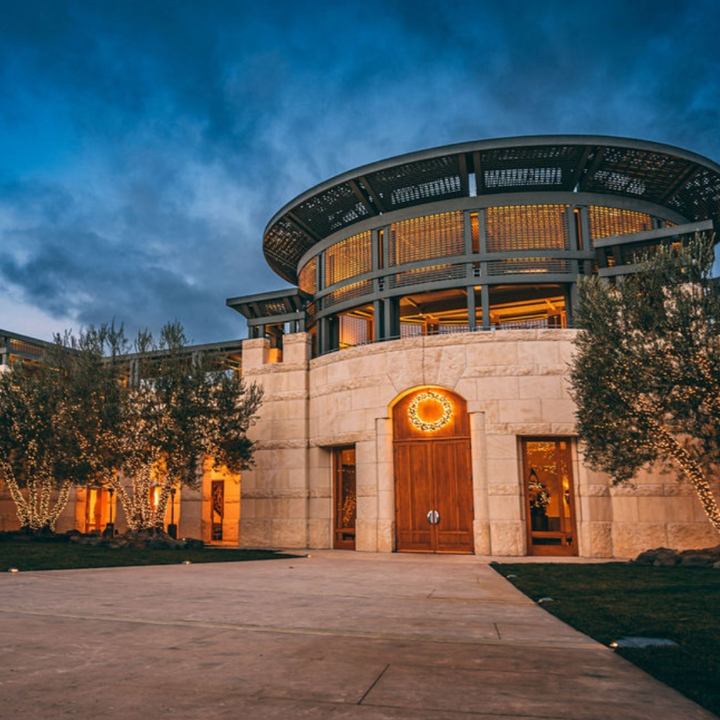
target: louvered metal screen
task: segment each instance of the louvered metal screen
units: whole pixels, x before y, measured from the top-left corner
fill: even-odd
[[[647,231],[652,229],[652,217],[647,214],[623,209],[594,206],[589,206],[588,212],[591,240],[607,237]]]
[[[701,168],[692,178],[668,203],[674,207],[683,215],[693,220],[713,218],[716,222],[720,220],[720,178],[717,174]]]
[[[284,302],[278,301],[267,301],[262,304],[262,311],[264,316],[268,316],[281,315],[286,313],[289,311],[287,307]]]
[[[660,246],[660,243],[648,242],[650,243],[634,243],[630,246],[625,247],[620,246],[621,263],[628,264],[640,263],[646,258],[655,254]]]
[[[513,258],[511,259],[492,261],[488,261],[488,274],[492,276],[514,274],[530,274],[541,273],[564,274],[570,272],[570,262],[564,259],[546,258]]]
[[[297,261],[314,245],[313,241],[301,232],[287,220],[281,218],[269,230],[264,241],[264,252],[270,264],[280,272],[283,276],[295,279]]]
[[[439,324],[437,327],[437,334],[443,335],[446,334],[452,334],[468,332],[470,329],[469,325],[465,324]]]
[[[317,256],[312,258],[309,262],[304,265],[299,274],[299,288],[305,292],[314,295],[317,291],[317,275],[318,259]]]
[[[463,264],[455,265],[445,264],[440,265],[410,270],[392,275],[389,279],[391,288],[403,287],[413,285],[430,282],[437,282],[445,280],[456,279],[465,277],[466,270]]]
[[[630,148],[614,147],[606,147],[600,163],[591,177],[584,182],[584,190],[591,192],[608,192],[616,194],[633,195],[660,203],[676,182],[678,177],[690,167],[691,163],[687,160],[669,155]]]
[[[568,205],[533,205],[525,206],[491,207],[486,210],[486,235],[488,252],[503,252],[539,249],[569,250]]]
[[[487,192],[506,192],[516,190],[550,189],[572,190],[573,179],[584,150],[581,146],[561,146],[543,146],[504,148],[485,151],[481,155],[481,176],[482,186],[478,191]]]
[[[378,171],[367,176],[367,182],[381,200],[386,211],[394,210],[424,201],[440,200],[463,196],[459,165],[459,157],[452,155],[409,163]]]
[[[400,338],[418,337],[424,335],[424,327],[422,324],[418,323],[400,322]]]
[[[365,344],[372,340],[372,324],[370,320],[363,318],[343,315],[339,317],[340,323],[340,345],[350,347]]]
[[[501,321],[498,328],[507,330],[512,329],[547,329],[550,325],[548,317],[538,318],[522,320],[517,320]]]
[[[361,297],[368,294],[372,291],[372,282],[368,280],[352,284],[338,289],[330,293],[323,298],[323,310],[344,301]]]
[[[368,231],[343,240],[329,247],[325,252],[325,283],[327,287],[352,277],[359,276],[372,270],[371,232]]]
[[[351,187],[344,183],[335,186],[321,193],[310,198],[299,205],[293,210],[294,214],[320,237],[324,237],[370,215],[367,209],[359,199]]]
[[[463,214],[459,212],[451,212],[417,218],[393,224],[390,228],[389,237],[390,265],[398,265],[420,261],[436,257],[459,255],[464,254]]]

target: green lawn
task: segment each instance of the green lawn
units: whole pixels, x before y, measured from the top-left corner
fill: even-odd
[[[186,560],[195,563],[231,562],[287,558],[297,556],[278,553],[268,550],[246,550],[207,548],[177,550],[173,549],[110,549],[106,547],[54,542],[3,540],[0,544],[0,572],[4,572],[11,568],[16,568],[21,571],[133,566],[178,564]]]
[[[678,690],[714,713],[720,716],[720,571],[706,568],[658,567],[642,566],[620,563],[586,564],[503,564],[493,566],[502,576],[515,575],[510,581],[533,600],[551,596],[554,602],[542,604],[545,609],[579,630],[606,645],[623,637],[645,637],[666,638],[676,642],[678,647],[659,647],[643,649],[617,649],[618,653],[652,675]]]

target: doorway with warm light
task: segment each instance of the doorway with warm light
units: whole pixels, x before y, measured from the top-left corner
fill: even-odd
[[[397,552],[473,553],[473,486],[472,482],[469,421],[465,399],[446,389],[433,387],[416,390],[403,397],[393,408],[393,433],[396,517],[396,548]]]
[[[573,556],[578,554],[576,539],[571,449],[570,438],[522,438],[521,445],[523,464],[525,506],[529,555]]]
[[[356,456],[355,445],[351,446],[333,448],[334,502],[334,527],[333,548],[338,549],[355,550],[356,544],[356,509],[357,503],[356,480]]]

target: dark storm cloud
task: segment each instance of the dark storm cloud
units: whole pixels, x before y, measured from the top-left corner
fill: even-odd
[[[637,137],[675,144],[720,160],[720,70],[716,36],[720,7],[714,0],[692,2],[607,0],[603,3],[520,0],[502,2],[406,0],[253,3],[236,0],[0,0],[0,274],[13,299],[44,312],[63,326],[118,318],[132,328],[179,318],[197,342],[239,336],[241,318],[224,307],[224,298],[283,286],[265,265],[260,242],[264,225],[283,204],[308,187],[355,166],[389,156],[446,143],[519,134],[592,133]],[[32,334],[21,316],[0,319],[1,326]]]
[[[645,136],[651,128],[653,136],[670,141],[679,134],[690,139],[698,128],[705,131],[718,110],[720,72],[716,37],[720,8],[715,2],[636,2],[571,3],[567,2],[443,3],[422,2],[407,23],[408,31],[422,37],[437,62],[452,61],[462,68],[462,104],[474,117],[463,125],[480,125],[491,134],[541,132],[599,132]],[[707,135],[703,142],[718,142]]]
[[[190,272],[185,273],[173,267],[172,253],[155,241],[130,246],[124,241],[87,231],[59,216],[50,200],[48,217],[56,216],[52,222],[38,218],[30,227],[6,233],[0,260],[0,273],[6,281],[5,286],[21,288],[25,301],[42,308],[52,316],[73,319],[80,325],[97,324],[116,317],[134,328],[145,325],[156,328],[169,319],[181,317],[189,328],[201,328],[211,317],[216,326],[223,328],[227,337],[237,334],[237,323],[231,323],[232,317],[219,318],[223,297],[217,296],[211,283],[198,284]]]

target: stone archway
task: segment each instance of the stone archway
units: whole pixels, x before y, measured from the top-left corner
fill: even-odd
[[[393,409],[393,448],[395,487],[396,527],[396,550],[402,552],[473,553],[473,486],[471,468],[470,435],[469,419],[465,400],[451,391],[436,387],[426,387],[412,391],[398,401]]]

